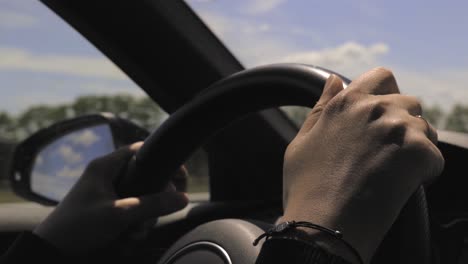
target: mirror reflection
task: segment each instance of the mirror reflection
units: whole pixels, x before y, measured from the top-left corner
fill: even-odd
[[[37,155],[33,164],[30,181],[32,191],[42,196],[55,201],[61,201],[83,173],[87,165],[94,159],[107,154],[115,150],[112,133],[108,124],[102,124],[74,131],[59,138],[45,146]]]

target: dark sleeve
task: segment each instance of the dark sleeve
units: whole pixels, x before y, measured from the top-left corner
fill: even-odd
[[[12,263],[19,264],[25,263],[29,264],[33,262],[34,263],[73,263],[75,262],[71,259],[62,255],[60,251],[52,245],[34,234],[30,232],[24,232],[19,236],[1,258],[0,263],[4,264],[8,264]]]
[[[256,264],[285,263],[290,264],[351,264],[339,256],[334,255],[319,246],[300,240],[281,238],[271,238],[264,242]]]

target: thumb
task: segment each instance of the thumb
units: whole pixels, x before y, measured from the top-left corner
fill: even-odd
[[[331,74],[327,80],[324,86],[323,92],[319,100],[313,108],[308,115],[301,128],[298,135],[304,134],[311,130],[316,123],[320,117],[323,110],[330,100],[336,96],[340,92],[344,89],[343,86],[343,82],[341,78],[334,74]]]
[[[126,210],[125,214],[130,223],[134,223],[169,214],[182,209],[188,204],[188,198],[185,193],[172,191],[167,191],[148,195],[137,198],[126,198],[115,201],[115,206]]]

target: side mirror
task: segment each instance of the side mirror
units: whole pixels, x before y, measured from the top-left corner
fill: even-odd
[[[54,205],[61,201],[81,176],[88,164],[94,159],[107,154],[122,146],[145,139],[150,133],[126,119],[119,118],[109,113],[88,115],[60,122],[39,131],[18,145],[14,154],[10,176],[11,185],[16,194],[30,200],[49,205]]]

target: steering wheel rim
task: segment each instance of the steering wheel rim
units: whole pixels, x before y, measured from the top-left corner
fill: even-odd
[[[206,89],[199,95],[170,116],[161,126],[146,139],[144,144],[136,155],[131,168],[133,172],[128,177],[121,179],[122,195],[141,195],[163,190],[170,178],[190,156],[193,152],[218,131],[234,121],[250,113],[270,108],[291,105],[312,107],[321,95],[322,88],[330,74],[334,72],[319,67],[301,64],[275,64],[266,66],[257,67],[234,74],[214,84]],[[165,165],[156,167],[153,165],[155,160]],[[351,82],[341,75],[345,86]],[[190,131],[190,137],[186,136],[187,131]]]
[[[161,126],[146,139],[144,144],[132,161],[130,177],[123,179],[120,184],[123,195],[140,195],[161,191],[169,183],[170,178],[197,148],[203,145],[207,139],[229,124],[249,113],[280,106],[293,105],[311,107],[318,99],[325,83],[332,71],[315,66],[300,64],[275,64],[246,70],[232,75],[212,85],[169,117]],[[432,258],[427,207],[424,190],[420,188],[410,199],[403,210],[389,233],[391,237],[399,238],[383,242],[386,248],[401,249],[400,252],[406,252],[404,257],[398,259],[399,263],[430,263]],[[378,255],[379,263],[393,263],[397,254],[390,252]],[[337,74],[342,78],[345,86],[350,83],[349,79]],[[156,161],[165,166],[154,166]],[[408,252],[408,248],[414,248],[416,246],[416,250]],[[190,138],[184,135],[190,130]]]

